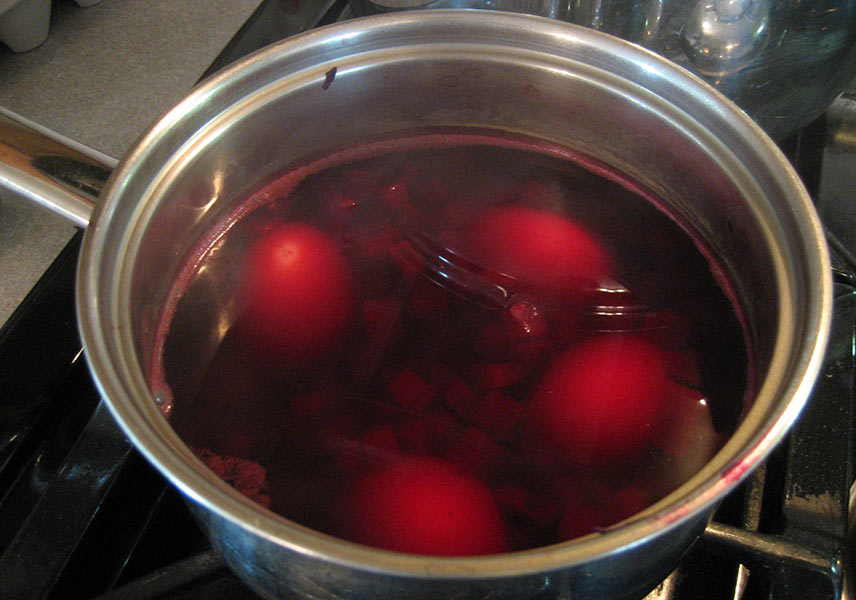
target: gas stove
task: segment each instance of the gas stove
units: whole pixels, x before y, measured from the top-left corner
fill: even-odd
[[[89,377],[77,332],[74,310],[74,277],[81,236],[78,232],[0,332],[0,596],[24,599],[139,599],[252,598],[257,597],[226,568],[196,524],[180,494],[138,454],[114,422]],[[646,600],[852,599],[845,576],[853,544],[848,519],[854,459],[854,347],[856,323],[856,196],[852,182],[856,157],[856,89],[845,93],[824,116],[781,144],[815,198],[833,249],[835,296],[833,332],[823,372],[804,415],[787,439],[751,478],[723,501],[706,531],[677,568]],[[345,0],[305,3],[265,0],[214,62],[206,75],[258,48],[295,33],[350,16]]]

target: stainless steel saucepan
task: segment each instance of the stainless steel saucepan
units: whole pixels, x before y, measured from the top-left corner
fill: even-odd
[[[510,13],[427,11],[376,16],[325,27],[268,47],[206,80],[155,123],[120,162],[101,192],[81,249],[77,291],[79,325],[91,370],[117,421],[144,455],[186,495],[198,519],[231,568],[264,597],[339,598],[615,598],[641,596],[667,575],[705,526],[715,505],[765,459],[801,412],[820,368],[831,317],[831,274],[823,231],[807,194],[785,158],[752,120],[711,87],[659,56],[607,34],[552,20]],[[646,184],[714,251],[732,283],[746,321],[756,378],[751,404],[732,438],[696,476],[654,506],[622,524],[578,540],[522,552],[470,558],[437,558],[380,551],[317,533],[254,504],[211,473],[174,433],[147,381],[157,323],[178,272],[196,242],[252,188],[299,159],[374,136],[420,127],[475,126],[531,136],[587,154]],[[57,174],[43,180],[24,131],[5,121],[0,146],[0,181],[22,194],[55,205]],[[82,224],[89,220],[87,209],[66,208]],[[97,189],[99,169],[90,170]]]

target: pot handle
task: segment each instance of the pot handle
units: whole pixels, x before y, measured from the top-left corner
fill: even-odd
[[[45,207],[81,228],[88,227],[95,203],[117,160],[36,124],[0,107],[0,187]]]

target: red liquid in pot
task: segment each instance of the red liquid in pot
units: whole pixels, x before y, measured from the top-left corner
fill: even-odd
[[[435,134],[352,150],[290,173],[254,194],[187,265],[186,277],[176,285],[183,298],[166,312],[161,362],[155,367],[155,389],[170,389],[174,428],[217,473],[259,502],[304,525],[354,541],[397,551],[444,555],[487,554],[551,544],[595,532],[635,514],[683,483],[714,454],[739,419],[748,378],[743,332],[716,269],[687,233],[630,184],[560,149],[538,147],[524,140]],[[196,379],[183,377],[215,320],[226,334]],[[212,280],[233,299],[217,320],[188,299],[203,295]]]

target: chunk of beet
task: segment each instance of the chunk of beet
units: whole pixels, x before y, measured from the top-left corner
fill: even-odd
[[[364,300],[361,305],[365,335],[365,340],[362,349],[354,355],[354,372],[356,377],[361,380],[369,379],[376,371],[391,344],[393,343],[398,333],[402,314],[402,303],[393,296]]]
[[[436,396],[435,390],[410,368],[404,368],[387,384],[387,390],[397,404],[409,411],[416,413],[421,412],[433,402]]]
[[[449,304],[449,295],[444,289],[426,277],[419,277],[415,279],[413,285],[407,304],[407,313],[418,319],[442,317],[445,313]]]
[[[542,308],[531,302],[525,301],[516,301],[506,310],[502,314],[505,325],[509,334],[512,339],[521,339],[542,337],[547,334],[548,328],[547,320]]]
[[[323,220],[331,226],[339,229],[343,229],[354,221],[356,213],[361,209],[360,204],[354,196],[338,191],[329,191],[324,197],[322,206]]]
[[[358,427],[350,415],[339,414],[328,419],[320,430],[318,436],[318,442],[322,451],[329,455],[335,465],[345,471],[355,471],[362,467],[363,449]]]
[[[511,437],[521,422],[524,415],[524,408],[518,403],[498,390],[492,390],[486,394],[478,405],[477,409],[471,417],[471,421],[478,427],[488,434],[499,439],[507,439]]]
[[[339,186],[343,192],[358,197],[366,197],[370,196],[377,185],[379,175],[376,171],[366,168],[354,168],[343,172],[339,182]]]
[[[409,204],[409,192],[407,183],[401,179],[378,186],[376,192],[381,206],[388,211],[394,212],[402,209]]]
[[[421,419],[416,417],[412,417],[406,419],[396,427],[396,437],[402,449],[407,452],[414,454],[423,454],[428,452],[430,442],[425,422]]]
[[[526,374],[530,373],[535,366],[543,359],[554,346],[549,342],[544,340],[531,340],[516,343],[510,348],[511,355],[513,360],[517,361],[522,371]]]
[[[499,459],[502,455],[504,450],[500,445],[479,429],[472,427],[467,429],[454,440],[447,449],[443,456],[446,460],[464,470],[470,472],[478,473],[483,472],[497,465]]]
[[[386,424],[376,426],[364,433],[361,439],[363,452],[367,460],[372,464],[380,464],[387,463],[395,459],[401,455],[401,449],[398,442],[395,429],[392,425]]]
[[[293,396],[289,400],[289,405],[291,409],[291,415],[296,418],[301,420],[314,419],[321,417],[328,413],[334,404],[333,398],[326,392],[319,390]]]
[[[399,230],[387,223],[373,223],[362,227],[352,229],[343,235],[343,240],[361,254],[363,258],[370,260],[387,259],[390,247],[402,241],[402,235]]]
[[[520,382],[523,378],[525,374],[519,364],[511,362],[493,363],[478,362],[471,366],[471,379],[478,388],[484,390],[492,390],[504,388]]]
[[[414,207],[410,201],[409,189],[407,183],[401,180],[398,180],[379,187],[376,192],[380,205],[387,213],[392,221],[398,223],[402,223],[410,221],[418,217],[419,213]]]
[[[395,331],[399,323],[401,312],[401,304],[399,300],[393,297],[384,297],[380,298],[363,300],[361,307],[367,335],[372,339],[386,339],[391,331]]]
[[[454,376],[450,367],[445,363],[437,361],[431,361],[425,368],[425,377],[429,384],[433,387],[440,393],[442,393]]]
[[[448,383],[444,392],[444,403],[458,416],[468,420],[477,408],[480,401],[479,395],[468,385],[464,381],[457,377],[453,377]]]
[[[220,456],[207,449],[199,449],[193,448],[194,453],[218,476],[238,491],[261,505],[269,508],[271,504],[270,489],[265,468],[255,462],[233,456]]]
[[[419,182],[419,186],[411,187],[412,202],[421,209],[429,211],[433,213],[440,207],[444,207],[452,200],[452,196],[447,186],[438,177],[427,177]],[[438,225],[448,225],[448,222],[439,222]]]
[[[422,420],[425,425],[425,431],[431,443],[432,449],[437,450],[445,449],[457,436],[461,427],[456,419],[450,414],[443,410],[430,410],[422,415]]]
[[[475,352],[481,357],[489,361],[498,360],[507,360],[509,351],[512,340],[507,328],[503,324],[493,321],[487,321],[478,330],[473,340],[472,345]]]
[[[411,242],[404,240],[390,246],[389,251],[389,257],[393,263],[397,266],[404,279],[411,280],[417,276],[424,267],[424,260],[413,246]]]

